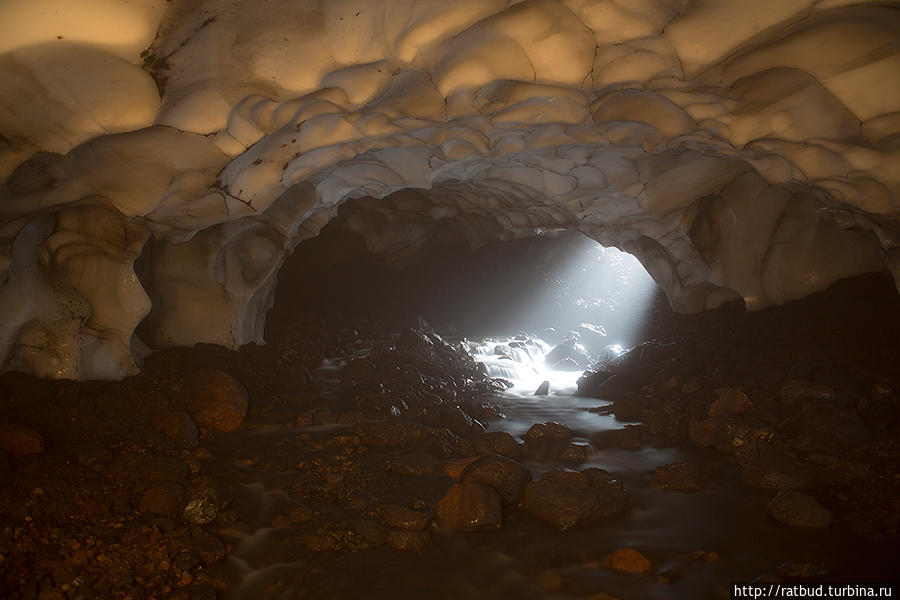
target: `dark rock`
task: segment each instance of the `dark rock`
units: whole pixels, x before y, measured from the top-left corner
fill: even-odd
[[[784,403],[789,404],[801,400],[822,400],[827,401],[834,400],[836,397],[834,390],[828,386],[807,381],[799,380],[790,380],[783,383],[779,391],[779,396]]]
[[[202,427],[221,432],[230,432],[238,429],[243,422],[247,412],[248,404],[247,391],[235,378],[222,370],[210,368],[202,368],[193,372],[188,376],[180,393],[180,398],[195,422]]]
[[[153,425],[164,433],[169,440],[177,447],[189,449],[195,447],[199,444],[199,433],[197,428],[190,416],[186,411],[178,409],[172,409],[159,413],[153,417]]]
[[[147,512],[164,517],[171,518],[177,518],[180,512],[184,495],[184,488],[177,483],[166,481],[159,481],[154,483],[144,492],[139,503],[138,508],[141,512]]]
[[[551,422],[538,423],[531,426],[524,436],[526,442],[531,444],[541,442],[564,441],[569,440],[573,435],[571,430],[567,427],[559,423],[550,421]]]
[[[470,463],[463,471],[459,480],[465,483],[479,483],[488,485],[497,491],[505,504],[517,505],[523,498],[526,485],[531,482],[532,476],[529,470],[520,464],[508,458],[496,454],[484,456]]]
[[[799,449],[827,454],[835,454],[854,449],[870,438],[871,434],[856,414],[849,410],[820,406],[808,406],[789,419],[782,429],[782,433]]]
[[[350,381],[362,384],[370,383],[375,380],[377,373],[377,368],[375,364],[368,360],[363,358],[355,358],[348,362],[342,370],[341,375],[343,381]]]
[[[395,474],[406,475],[427,475],[437,473],[442,470],[442,462],[434,455],[423,452],[410,452],[391,459],[389,471]]]
[[[45,447],[43,436],[36,431],[28,427],[22,425],[7,423],[0,423],[0,449],[13,454],[25,455],[30,454],[43,454]]]
[[[179,544],[187,550],[192,556],[198,558],[201,564],[208,567],[217,564],[225,559],[226,555],[226,549],[223,543],[218,539],[209,535],[201,535],[194,537],[188,537],[176,538]]]
[[[426,513],[394,505],[386,505],[379,508],[378,512],[388,525],[392,528],[410,531],[421,531],[425,529],[428,517]]]
[[[748,396],[743,392],[739,390],[727,390],[718,397],[708,408],[708,413],[711,418],[722,418],[728,415],[742,413],[753,408],[753,404]]]
[[[616,418],[621,421],[639,421],[642,417],[642,412],[648,407],[648,400],[645,396],[629,392],[625,392],[614,403],[613,411]]]
[[[202,525],[210,523],[217,518],[222,502],[220,493],[213,480],[206,476],[197,476],[188,483],[185,494],[184,503],[181,513],[183,520],[193,525]]]
[[[749,463],[742,473],[742,482],[749,486],[768,489],[787,490],[799,490],[809,487],[816,478],[817,469],[813,466],[789,455],[770,452],[764,452],[754,457]]]
[[[709,478],[709,471],[690,463],[676,463],[661,466],[654,469],[651,481],[650,487],[654,489],[664,489],[682,491],[695,491],[700,490]]]
[[[479,454],[499,454],[515,460],[519,458],[521,454],[521,449],[513,436],[507,432],[497,431],[492,432],[485,432],[475,437],[473,441],[475,452]]]
[[[499,528],[501,524],[501,499],[498,493],[490,486],[474,483],[459,483],[453,485],[436,505],[436,518],[441,529],[468,531]]]
[[[469,434],[472,430],[475,423],[471,416],[457,406],[450,404],[443,404],[437,408],[437,417],[434,425],[441,427],[445,427],[457,435],[463,436]]]
[[[775,437],[774,430],[755,413],[742,413],[735,415],[731,415],[723,419],[716,430],[716,447],[718,451],[729,456],[731,462],[742,465],[746,465],[757,454],[767,449],[769,445]]]
[[[646,573],[652,570],[653,566],[651,561],[645,556],[637,550],[633,548],[623,548],[615,551],[606,558],[605,563],[607,566],[615,570],[629,573],[640,574]]]
[[[716,445],[716,434],[718,427],[718,423],[712,419],[695,420],[695,419],[690,421],[689,426],[689,439],[693,445],[703,448],[710,447]]]
[[[832,519],[832,514],[812,497],[802,492],[782,490],[768,504],[769,513],[772,517],[781,522],[789,525],[812,528],[822,528],[830,526]]]
[[[429,434],[428,429],[420,424],[400,421],[383,421],[377,422],[364,423],[354,426],[352,430],[355,435],[359,437],[362,444],[382,448],[388,448],[401,447],[425,439]]]
[[[638,449],[642,447],[642,436],[643,426],[639,424],[635,425],[627,425],[619,429],[603,430],[594,435],[592,439],[595,446],[599,448],[613,447],[623,449]]]
[[[549,394],[550,382],[545,380],[539,386],[536,390],[533,395],[540,396],[545,396]]]
[[[599,391],[606,381],[613,377],[613,373],[606,371],[602,371],[586,370],[577,381],[577,388],[576,395],[583,397],[601,397]]]
[[[523,508],[530,513],[562,531],[575,526],[589,523],[624,512],[628,505],[628,495],[620,483],[614,480],[602,469],[588,469],[581,472],[556,470],[545,473],[540,481],[531,483],[526,487]]]
[[[584,463],[587,459],[590,446],[586,444],[570,443],[559,456],[559,460],[565,464],[571,466],[575,466]]]
[[[367,549],[377,547],[387,543],[388,530],[381,521],[371,519],[362,518],[353,520],[350,525],[350,529],[360,541],[354,545],[360,549]]]
[[[431,533],[427,531],[392,530],[387,533],[387,541],[388,545],[395,549],[405,551],[419,553],[427,546],[431,539]]]

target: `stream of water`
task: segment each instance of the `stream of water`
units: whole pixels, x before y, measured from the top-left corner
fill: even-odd
[[[855,555],[853,540],[833,531],[802,531],[781,526],[768,517],[766,505],[772,494],[743,487],[738,480],[739,471],[711,451],[649,447],[633,450],[589,447],[587,462],[579,468],[594,466],[606,469],[622,480],[632,499],[629,513],[597,524],[560,533],[514,510],[504,514],[504,526],[498,531],[463,534],[436,532],[432,543],[419,555],[382,547],[356,553],[308,556],[286,526],[272,526],[273,517],[292,505],[284,490],[293,473],[247,468],[231,491],[245,516],[226,536],[234,548],[223,569],[229,585],[228,600],[266,600],[280,598],[452,599],[461,598],[585,598],[599,590],[627,599],[728,598],[728,582],[749,580],[786,561],[828,563],[838,572],[864,573],[865,557]],[[514,386],[497,397],[506,418],[491,423],[489,429],[507,431],[519,440],[532,424],[551,420],[567,425],[575,434],[574,442],[587,444],[594,433],[625,426],[611,415],[588,411],[607,402],[573,396],[580,371],[551,370],[543,363],[550,346],[537,339],[498,338],[468,343],[474,358],[484,363],[490,375],[509,380]],[[651,475],[655,467],[676,462],[692,462],[709,470],[713,476],[701,491],[689,492],[651,489]],[[322,428],[294,428],[284,431],[243,433],[239,450],[216,449],[217,461],[273,446],[298,433],[322,434]],[[602,566],[605,555],[623,546],[637,548],[654,562],[654,572],[645,576],[624,575]],[[537,480],[546,470],[565,467],[553,459],[524,461]],[[320,588],[320,580],[304,574],[327,571],[334,587]],[[547,395],[533,394],[543,381],[550,381]],[[320,375],[333,378],[334,364]]]

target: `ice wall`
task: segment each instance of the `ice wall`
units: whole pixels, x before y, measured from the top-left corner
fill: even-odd
[[[837,0],[719,0],[712,2],[669,0],[244,0],[0,0],[0,266],[0,365],[53,377],[116,378],[132,371],[143,341],[157,347],[207,341],[234,347],[260,339],[278,268],[294,244],[318,233],[346,198],[370,198],[350,219],[375,251],[401,263],[435,233],[459,235],[473,244],[560,228],[573,229],[637,255],[680,311],[699,311],[742,296],[750,309],[784,302],[823,289],[837,278],[886,268],[900,281],[898,203],[900,176],[900,3]],[[139,282],[132,266],[143,250],[150,268]],[[136,340],[133,331],[144,318],[146,339]]]

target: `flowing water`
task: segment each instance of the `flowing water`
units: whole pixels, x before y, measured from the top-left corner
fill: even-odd
[[[829,531],[805,531],[778,525],[767,516],[766,505],[772,494],[740,486],[738,472],[712,451],[664,448],[619,449],[590,447],[584,468],[594,466],[606,469],[622,480],[631,497],[630,512],[607,521],[560,533],[518,511],[505,510],[503,527],[497,531],[468,533],[435,532],[431,545],[418,554],[383,547],[352,553],[310,553],[292,533],[291,525],[279,525],[275,516],[294,506],[286,491],[295,471],[246,467],[230,490],[240,519],[229,529],[220,533],[234,547],[224,566],[215,571],[230,585],[229,600],[264,600],[280,598],[354,598],[377,599],[585,598],[601,590],[625,599],[728,598],[728,582],[752,580],[786,561],[830,564],[836,577],[848,572],[858,579],[872,567],[870,554],[857,553],[854,539],[833,528]],[[474,358],[484,363],[490,375],[507,379],[514,385],[497,398],[506,418],[490,423],[490,430],[503,430],[520,439],[532,424],[551,420],[567,425],[576,433],[573,442],[587,444],[594,433],[626,426],[610,415],[591,410],[609,403],[573,396],[580,371],[554,371],[543,364],[548,345],[536,339],[500,338],[468,343]],[[223,466],[236,457],[272,451],[299,434],[329,436],[338,425],[243,433],[238,443],[214,449]],[[657,466],[679,462],[695,463],[709,470],[713,476],[700,492],[684,492],[651,489],[651,473]],[[653,573],[641,576],[617,573],[603,565],[604,556],[623,546],[637,548],[654,562]],[[554,459],[533,459],[524,463],[537,479],[545,470],[565,467]],[[324,386],[335,386],[334,373],[339,363],[327,365],[319,374]],[[549,381],[549,394],[537,396],[534,392],[543,381]]]

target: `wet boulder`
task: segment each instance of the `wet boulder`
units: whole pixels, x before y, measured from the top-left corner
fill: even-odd
[[[546,442],[555,442],[568,441],[573,435],[572,431],[566,426],[553,421],[549,421],[542,423],[537,423],[531,426],[524,436],[525,441],[530,444]]]
[[[535,391],[533,395],[538,396],[545,396],[549,394],[550,388],[550,382],[545,379],[538,387]]]
[[[212,368],[202,368],[191,373],[186,380],[180,394],[180,398],[195,422],[201,427],[220,432],[231,432],[239,428],[243,422],[248,410],[248,398],[246,389],[231,375],[221,370]]]
[[[527,512],[553,526],[561,531],[589,523],[624,512],[628,508],[629,496],[621,484],[601,469],[592,468],[581,472],[557,470],[546,472],[539,481],[528,484],[525,491],[523,507]]]
[[[453,485],[436,505],[436,518],[441,529],[463,531],[470,531],[499,528],[502,522],[501,505],[501,497],[492,487],[477,483],[458,483]]]
[[[651,561],[639,551],[633,548],[623,548],[615,551],[608,556],[605,561],[606,566],[618,571],[636,574],[643,574],[652,570],[653,566]]]
[[[459,480],[465,483],[478,483],[488,485],[499,493],[504,503],[515,506],[521,502],[527,484],[531,482],[532,476],[529,470],[520,464],[508,458],[496,454],[483,456],[469,464],[463,471]]]

